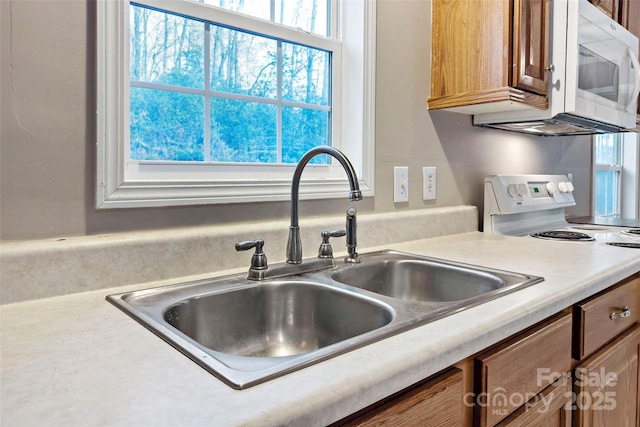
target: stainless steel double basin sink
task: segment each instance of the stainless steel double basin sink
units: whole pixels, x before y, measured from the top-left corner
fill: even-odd
[[[251,282],[243,275],[229,276],[107,296],[109,301],[233,388],[240,390],[455,313],[541,281],[541,277],[492,269],[393,251],[381,251],[360,255],[362,262],[358,264],[347,264],[337,260],[337,266],[309,273]]]

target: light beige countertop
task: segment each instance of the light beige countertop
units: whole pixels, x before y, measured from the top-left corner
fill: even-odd
[[[129,426],[269,426],[280,425],[319,426],[331,423],[447,367],[627,277],[640,270],[640,251],[603,245],[560,242],[468,232],[386,246],[392,249],[545,277],[545,281],[462,312],[241,391],[232,389],[106,301],[104,296],[113,293],[174,283],[175,279],[1,305],[1,426],[49,425],[58,426],[124,425]]]

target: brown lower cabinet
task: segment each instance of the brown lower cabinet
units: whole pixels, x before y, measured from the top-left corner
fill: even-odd
[[[378,426],[409,427],[413,426],[430,427],[453,426],[462,425],[463,412],[462,408],[463,388],[463,372],[457,368],[450,368],[440,374],[386,399],[335,425],[355,427],[356,426]]]
[[[334,424],[342,426],[475,426],[585,427],[625,427],[640,426],[640,271],[617,284],[431,377]]]
[[[640,325],[636,325],[629,331],[616,339],[610,344],[577,366],[575,370],[572,400],[571,404],[574,411],[574,426],[579,427],[638,426],[640,421],[638,417],[638,385],[640,341]]]

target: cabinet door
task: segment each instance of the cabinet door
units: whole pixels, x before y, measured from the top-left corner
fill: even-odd
[[[635,35],[640,38],[640,1],[636,0],[627,0],[622,3],[622,6],[620,24],[628,30]]]
[[[540,323],[520,334],[476,357],[475,384],[476,395],[482,398],[474,408],[474,425],[481,427],[493,426],[523,405],[528,400],[527,396],[535,396],[564,373],[571,371],[571,315],[567,312],[563,312]]]
[[[495,425],[498,427],[527,427],[531,426],[542,427],[571,427],[571,409],[570,405],[571,401],[570,387],[571,379],[566,376],[561,378],[548,387],[529,401],[522,407],[501,422]]]
[[[640,325],[636,325],[629,331],[615,340],[609,345],[579,365],[574,372],[574,388],[573,401],[575,426],[583,427],[637,426],[639,421],[637,413],[638,401],[639,371],[638,367],[640,347]]]
[[[613,19],[618,22],[619,18],[619,10],[620,0],[588,0],[593,4],[605,14]],[[637,1],[633,0],[631,1]]]
[[[432,6],[431,97],[436,99],[480,92],[490,89],[500,88],[508,86],[510,32],[508,23],[510,19],[508,1],[460,1],[434,0]]]
[[[456,368],[451,368],[442,374],[393,397],[379,406],[366,410],[356,418],[334,424],[336,426],[382,426],[405,427],[417,426],[424,427],[458,426],[462,425],[463,403],[463,374],[461,370]]]
[[[549,0],[514,0],[514,7],[513,76],[513,87],[547,96],[549,73],[546,69],[549,65],[549,22],[550,4]]]

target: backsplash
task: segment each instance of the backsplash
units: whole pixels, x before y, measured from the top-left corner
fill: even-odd
[[[288,220],[261,223],[215,226],[50,240],[7,243],[2,245],[0,255],[0,281],[2,285],[1,303],[5,304],[68,294],[209,273],[244,267],[248,268],[252,251],[239,253],[233,248],[236,242],[260,237],[265,240],[264,249],[270,264],[284,261],[289,224]],[[361,253],[368,248],[402,242],[478,230],[478,210],[473,205],[373,214],[358,215],[358,249]],[[334,228],[335,219],[316,218],[299,221],[305,258],[316,256],[322,231]],[[345,252],[344,239],[336,239],[332,242],[336,258]]]

